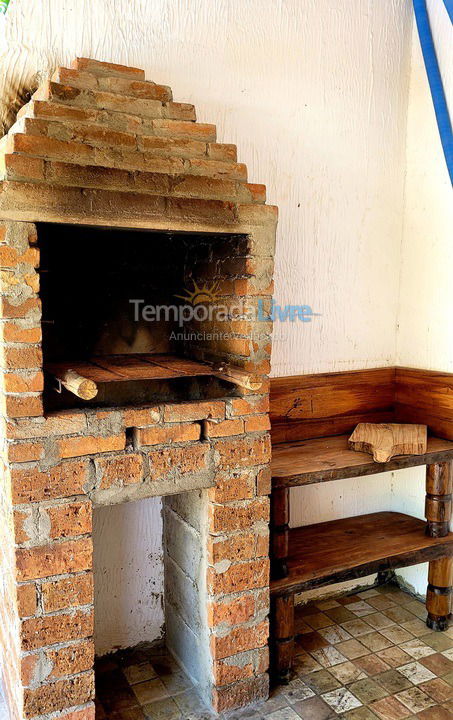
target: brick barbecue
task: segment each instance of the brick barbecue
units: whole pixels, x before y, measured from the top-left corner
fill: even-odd
[[[235,146],[216,142],[216,126],[196,122],[194,106],[173,101],[170,88],[146,81],[143,70],[78,58],[69,69],[61,68],[38,89],[1,142],[0,227],[3,470],[0,491],[1,612],[2,680],[12,718],[94,719],[94,678],[92,530],[92,507],[164,495],[165,612],[167,646],[199,685],[200,693],[218,713],[267,697],[269,581],[268,522],[270,493],[268,394],[271,340],[270,323],[235,316],[221,322],[224,335],[184,340],[172,348],[159,346],[163,379],[147,356],[157,380],[144,376],[139,353],[151,352],[149,334],[133,345],[131,370],[121,368],[124,342],[112,336],[113,322],[105,338],[93,340],[100,312],[97,298],[70,337],[64,334],[78,319],[60,293],[67,287],[87,286],[87,272],[102,274],[102,266],[87,269],[87,252],[78,252],[77,237],[95,249],[110,241],[123,251],[145,240],[158,248],[178,246],[183,233],[186,253],[171,282],[215,284],[217,297],[227,304],[239,299],[251,306],[270,307],[277,210],[265,203],[265,187],[248,183],[246,166],[237,162]],[[58,384],[55,363],[62,363],[67,342],[72,346],[68,362],[90,363],[94,352],[101,366],[98,396],[86,401]],[[212,368],[201,377],[189,373],[173,357]],[[260,379],[252,390],[228,379],[228,372]],[[157,264],[156,274],[164,278],[169,259]],[[117,384],[105,381],[105,372],[122,376]],[[213,331],[212,323],[201,320],[196,329]],[[157,295],[166,284],[156,283]]]

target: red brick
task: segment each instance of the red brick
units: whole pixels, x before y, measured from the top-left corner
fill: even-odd
[[[18,510],[14,510],[14,524],[15,540],[16,544],[22,544],[26,542],[30,539],[29,534],[26,530],[24,526],[30,517],[30,513],[26,511]]]
[[[260,413],[264,413],[269,411],[269,398],[267,394],[263,396],[254,396],[239,398],[233,398],[230,400],[231,406],[231,412],[232,416],[239,416]]]
[[[41,416],[43,412],[42,396],[27,396],[23,395],[18,397],[5,396],[5,403],[6,415],[11,418],[24,417],[32,417]],[[17,376],[14,382],[13,380],[13,385],[16,389],[11,392],[23,392],[27,391],[26,383],[21,384],[19,380],[23,380]],[[5,384],[8,388],[11,387],[11,374],[5,375]],[[9,382],[7,379],[9,376]]]
[[[9,180],[43,181],[45,177],[45,169],[44,160],[23,155],[9,154],[5,154],[4,157],[6,177]]]
[[[210,531],[213,533],[220,533],[231,532],[245,529],[246,530],[250,529],[254,523],[261,522],[268,522],[269,518],[269,499],[263,496],[250,501],[246,501],[241,505],[222,505],[212,504],[209,508],[209,515]]]
[[[80,710],[60,715],[62,720],[95,720],[95,707],[93,703],[90,703],[90,705]]]
[[[22,622],[22,645],[24,650],[32,650],[58,643],[67,642],[74,640],[87,638],[93,636],[93,612],[76,611],[63,614],[46,616],[27,619]]]
[[[243,562],[235,565],[231,565],[224,573],[216,573],[215,568],[209,567],[207,573],[209,590],[214,594],[227,594],[266,587],[269,582],[269,562],[268,557],[256,560]]]
[[[67,458],[88,455],[105,452],[110,452],[120,450],[124,450],[126,442],[125,433],[120,433],[116,435],[110,435],[106,437],[100,436],[88,436],[68,438],[63,438],[57,442],[58,451],[60,458]]]
[[[24,153],[32,155],[66,161],[78,161],[84,163],[91,163],[95,164],[96,157],[94,148],[81,142],[65,141],[58,140],[54,138],[16,133],[10,137],[10,146],[11,152],[20,153]]]
[[[123,410],[123,423],[124,427],[140,427],[152,425],[160,421],[160,412],[158,407],[149,408],[127,409]]]
[[[24,373],[20,375],[16,373],[4,373],[4,384],[6,392],[15,393],[42,392],[44,385],[44,378],[42,372]],[[24,398],[25,401],[35,400],[39,400],[39,398]],[[15,417],[11,414],[8,403],[8,411],[9,417]],[[24,413],[25,416],[29,415],[33,416],[36,413]],[[18,406],[19,410],[24,409],[24,406]],[[23,416],[21,415],[16,415],[16,417]],[[42,413],[37,413],[37,415],[41,415]],[[20,400],[20,398],[16,398],[16,400]],[[9,401],[13,399],[10,397]]]
[[[270,465],[259,471],[257,475],[256,484],[256,495],[271,495],[271,484],[272,478]]]
[[[249,650],[264,646],[267,643],[269,631],[269,625],[267,621],[248,627],[241,626],[232,630],[228,634],[221,636],[211,636],[211,649],[213,657],[215,660],[224,658]]]
[[[31,312],[41,310],[41,301],[37,298],[30,298],[18,305],[12,304],[4,297],[0,296],[1,308],[1,316],[4,318],[26,318]]]
[[[37,608],[37,602],[36,587],[34,583],[23,585],[17,587],[18,608],[20,617],[25,617],[35,615]]]
[[[84,412],[59,411],[32,421],[17,420],[15,423],[8,423],[8,438],[21,439],[49,437],[62,435],[73,434],[85,431],[87,427],[87,420]]]
[[[228,658],[228,661],[223,660],[215,661],[213,665],[214,681],[216,685],[221,686],[227,685],[254,676],[254,671],[253,664],[250,662],[246,664],[243,663],[242,657],[240,657],[237,664],[234,664],[234,658]]]
[[[5,366],[12,369],[39,369],[42,364],[42,352],[40,346],[34,346],[25,345],[21,346],[13,346],[5,348],[3,352],[4,356]]]
[[[46,657],[52,664],[52,670],[49,677],[53,679],[75,674],[89,670],[93,667],[94,659],[94,643],[91,639],[84,642],[73,644],[67,647],[46,651]]]
[[[30,462],[39,460],[44,457],[44,446],[40,443],[17,442],[8,445],[8,460],[11,462]]]
[[[30,502],[38,502],[44,500],[70,496],[84,493],[83,485],[89,481],[89,461],[80,461],[76,462],[63,462],[46,472],[41,472],[36,469],[30,470],[11,470],[13,502],[19,504]]]
[[[16,559],[18,578],[19,582],[32,579],[43,578],[54,575],[78,572],[92,568],[92,541],[88,537],[83,539],[72,541],[72,540],[59,543],[31,548],[24,548],[16,550]]]
[[[28,248],[24,253],[20,254],[16,248],[8,246],[2,246],[0,249],[0,268],[11,268],[15,267],[20,263],[30,264],[34,267],[39,266],[39,250],[36,248]]]
[[[237,149],[236,145],[232,144],[209,143],[207,148],[208,150],[208,156],[213,160],[224,160],[228,161],[237,162]]]
[[[42,583],[41,587],[44,610],[47,613],[53,612],[82,605],[87,605],[93,603],[93,576],[91,572],[78,575],[53,581]]]
[[[153,122],[153,130],[157,136],[167,136],[192,140],[202,140],[208,142],[214,142],[216,138],[216,129],[215,125],[165,119],[155,119]]]
[[[30,686],[33,682],[34,677],[37,667],[39,659],[39,655],[35,654],[31,654],[21,658],[21,678],[23,686],[26,687]]]
[[[256,610],[255,599],[252,592],[229,601],[222,600],[216,601],[211,601],[208,605],[208,622],[210,627],[214,627],[218,625],[227,625],[231,626],[245,623],[253,618]]]
[[[213,537],[210,538],[209,545],[209,562],[213,565],[225,559],[229,560],[233,563],[254,558],[255,554],[256,542],[257,536],[251,532],[246,534],[237,536],[223,540],[217,540]]]
[[[118,484],[122,484],[127,485],[141,482],[143,478],[143,457],[138,454],[127,454],[102,458],[97,458],[95,462],[97,474],[100,478],[100,482],[99,489],[105,489]]]
[[[81,57],[76,59],[71,63],[71,67],[77,70],[102,75],[108,75],[134,79],[141,80],[145,78],[145,74],[144,70],[137,68],[118,64],[95,60],[90,58],[84,58]]]
[[[210,501],[217,503],[224,503],[230,501],[249,499],[253,497],[255,493],[255,484],[254,475],[246,470],[233,471],[235,470],[224,473],[218,473],[215,478],[216,486],[208,490]]]
[[[270,421],[268,415],[258,415],[245,418],[245,432],[259,432],[266,431],[270,430]]]
[[[92,508],[90,500],[82,502],[74,502],[56,506],[48,507],[46,510],[50,520],[50,529],[49,534],[52,539],[77,536],[90,533],[92,529]]]
[[[178,422],[193,421],[209,419],[223,419],[225,416],[225,403],[222,401],[206,401],[202,402],[184,403],[164,406],[164,422]]]
[[[40,326],[30,328],[21,326],[18,322],[6,321],[2,324],[3,338],[5,342],[36,343],[41,342],[42,335]]]
[[[136,437],[139,445],[147,446],[151,445],[175,443],[187,442],[199,440],[201,435],[201,425],[198,423],[183,423],[159,427],[146,427],[137,429]]]
[[[240,418],[235,419],[225,420],[220,422],[210,421],[209,420],[205,422],[205,432],[207,437],[224,437],[242,434],[244,430],[244,421]]]
[[[73,706],[81,705],[93,698],[94,692],[94,673],[87,673],[89,674],[80,675],[73,678],[61,680],[57,682],[43,685],[35,689],[26,689],[24,696],[24,705],[25,713],[27,717],[49,713]]]
[[[216,443],[215,447],[218,467],[222,469],[267,464],[270,460],[271,454],[270,439],[268,435],[263,436],[239,438],[232,440],[221,440]]]
[[[188,474],[208,469],[208,447],[203,442],[195,445],[171,448],[166,448],[150,451],[148,455],[150,468],[150,476],[151,480],[158,480],[166,477],[173,473],[180,474]]]
[[[212,703],[216,712],[220,713],[237,708],[241,708],[259,701],[267,700],[269,693],[269,677],[267,673],[265,674],[234,683],[223,687],[214,687],[212,694]]]

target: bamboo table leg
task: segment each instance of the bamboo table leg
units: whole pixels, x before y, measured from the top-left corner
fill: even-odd
[[[273,599],[272,604],[272,673],[276,681],[285,684],[289,682],[294,652],[294,594]]]
[[[443,537],[448,535],[452,512],[453,463],[449,462],[427,465],[425,514],[427,521],[427,534],[432,537]],[[447,629],[450,610],[453,579],[453,557],[450,556],[429,562],[428,587],[426,605],[428,613],[427,624],[429,628],[439,631]]]
[[[281,489],[276,488],[272,491],[271,498],[271,535],[272,539],[271,546],[271,574],[273,579],[279,579],[288,576],[287,560],[289,543],[289,489],[285,488]]]

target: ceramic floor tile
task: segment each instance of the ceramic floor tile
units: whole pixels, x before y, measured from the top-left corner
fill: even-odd
[[[300,717],[296,711],[293,708],[287,707],[276,711],[266,716],[267,720],[300,720]]]
[[[307,652],[311,652],[328,646],[329,643],[320,633],[311,631],[310,633],[307,633],[297,637],[295,642],[297,647],[301,648]]]
[[[355,662],[347,661],[347,662],[334,666],[330,668],[330,673],[339,681],[340,685],[346,686],[351,683],[366,677],[365,673]]]
[[[317,671],[322,669],[322,667],[313,657],[309,655],[304,651],[303,651],[295,657],[293,661],[293,668],[296,673],[300,675]]]
[[[374,654],[370,654],[363,657],[358,658],[354,661],[355,665],[361,669],[369,676],[374,676],[382,673],[390,669],[390,665],[386,663],[383,659]]]
[[[144,705],[153,701],[162,699],[169,696],[169,692],[163,683],[159,678],[157,678],[137,684],[132,686],[133,691],[140,705]]]
[[[321,670],[305,676],[307,685],[315,691],[318,695],[341,687],[342,683],[327,670]]]
[[[371,704],[370,708],[376,715],[376,716],[382,720],[402,720],[409,717],[411,713],[411,711],[395,697],[389,696],[389,697],[379,700]]]
[[[148,661],[139,665],[130,665],[122,669],[122,671],[130,685],[148,680],[156,677],[156,673],[154,669]]]
[[[180,720],[182,716],[181,712],[173,698],[165,698],[167,699],[158,700],[149,704],[145,705],[141,708],[146,719],[147,720]]]
[[[429,630],[425,622],[417,618],[414,619],[407,622],[402,623],[401,627],[402,627],[416,637],[420,637],[427,634]]]
[[[340,642],[345,641],[353,637],[341,626],[337,625],[333,625],[333,626],[320,629],[319,634],[330,644],[334,645]]]
[[[341,717],[345,720],[377,720],[378,716],[368,708],[363,706],[358,708],[357,708],[347,712]]]
[[[313,615],[307,615],[303,618],[307,624],[315,630],[317,630],[320,628],[326,627],[334,624],[334,621],[328,616],[323,613],[319,612]]]
[[[367,678],[351,684],[348,689],[365,705],[369,705],[373,701],[386,697],[389,693],[373,679]]]
[[[302,720],[334,720],[337,716],[333,709],[319,697],[315,697],[310,699],[296,703],[294,708]]]
[[[339,644],[336,646],[337,650],[341,652],[347,659],[352,660],[359,657],[369,654],[370,650],[357,640],[356,639],[352,639]]]
[[[338,647],[328,646],[326,648],[322,648],[311,653],[314,658],[322,667],[326,668],[345,662],[347,658],[342,654]]]
[[[368,633],[373,632],[373,628],[368,624],[369,618],[374,616],[369,616],[366,622],[362,620],[358,619],[347,621],[340,626],[353,637],[360,637],[360,636]]]
[[[417,685],[435,678],[434,674],[420,663],[418,662],[413,662],[406,665],[404,665],[398,668],[398,671],[412,683],[412,684]]]
[[[420,639],[416,638],[411,640],[400,645],[401,649],[415,659],[420,659],[426,657],[430,655],[435,654],[435,650]]]
[[[367,602],[373,607],[377,610],[384,610],[393,607],[397,604],[394,599],[392,595],[379,595],[375,597],[369,598]]]
[[[405,642],[412,640],[414,636],[409,632],[400,626],[394,625],[389,627],[380,629],[380,633],[384,636],[389,640],[395,645],[399,645]]]
[[[338,598],[338,602],[343,605],[348,605],[353,603],[358,602],[361,600],[360,596],[357,594],[349,594]]]
[[[410,612],[404,607],[395,606],[382,612],[388,618],[392,620],[396,623],[401,624],[404,622],[407,622],[414,619],[414,614]]]
[[[405,652],[399,647],[394,646],[381,651],[377,651],[376,655],[389,665],[392,667],[397,667],[406,663],[409,663],[411,659],[411,656]]]
[[[341,606],[329,610],[325,610],[325,614],[333,620],[336,624],[342,624],[346,621],[356,619],[356,616],[349,610],[345,606]]]
[[[333,599],[327,599],[315,603],[316,607],[320,610],[323,611],[327,609],[331,609],[335,607],[339,607],[341,605],[340,604],[337,600]]]
[[[390,694],[395,694],[408,688],[411,686],[411,681],[397,670],[393,669],[379,675],[375,678],[376,682],[380,685]]]
[[[439,677],[446,675],[453,671],[453,662],[440,653],[437,653],[421,659],[420,662]]]
[[[414,687],[397,694],[396,698],[414,714],[419,713],[431,707],[436,704],[429,696],[417,687]]]
[[[453,661],[453,649],[449,649],[449,650],[442,651],[442,655],[448,659]]]
[[[346,607],[358,617],[364,617],[371,614],[375,614],[375,608],[373,607],[365,601],[361,600],[362,601],[352,603]]]
[[[438,703],[445,703],[445,702],[453,699],[453,688],[441,678],[436,678],[421,685],[420,689],[427,694]]]
[[[322,695],[323,700],[334,710],[336,714],[341,714],[358,707],[362,705],[361,701],[356,697],[346,688],[343,687]]]
[[[417,715],[418,720],[452,720],[452,713],[444,707],[436,706],[423,711]]]
[[[394,621],[386,616],[382,613],[378,612],[379,613],[374,613],[365,617],[365,622],[373,628],[380,631],[382,629],[396,625]]]
[[[430,632],[429,634],[422,637],[423,642],[428,645],[434,649],[438,652],[446,651],[453,648],[453,640],[447,636],[442,632]]]
[[[360,642],[372,652],[376,652],[387,648],[392,646],[392,642],[379,632],[373,632],[365,635],[360,638]]]
[[[298,701],[307,699],[312,697],[316,694],[311,687],[306,682],[297,676],[296,678],[283,688],[283,695],[289,704],[293,704]],[[315,675],[322,671],[318,671],[312,674]]]
[[[422,620],[426,620],[427,614],[426,608],[425,608],[424,604],[416,600],[413,600],[407,603],[406,603],[404,607],[411,612],[416,616]]]
[[[367,598],[374,597],[378,596],[380,594],[376,588],[372,588],[365,591],[357,593],[358,597],[359,597],[366,600]]]

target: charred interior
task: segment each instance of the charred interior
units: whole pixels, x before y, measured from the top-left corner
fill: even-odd
[[[87,404],[104,405],[224,396],[235,391],[235,385],[211,371],[211,362],[217,370],[220,363],[232,362],[231,353],[226,353],[222,335],[232,329],[214,319],[205,317],[207,307],[221,301],[223,292],[231,297],[231,283],[246,275],[247,235],[176,233],[89,227],[42,223],[38,227],[38,238],[41,254],[41,285],[43,344],[45,375],[45,406],[47,410],[82,406]],[[95,380],[96,397],[78,397],[56,378],[61,367]],[[240,368],[245,359],[233,356],[233,364]]]

